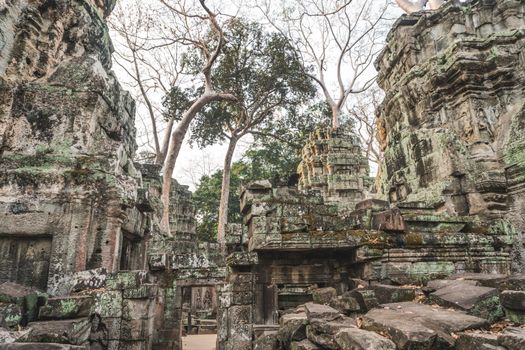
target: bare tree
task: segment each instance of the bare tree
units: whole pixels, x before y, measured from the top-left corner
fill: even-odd
[[[179,84],[184,84],[183,67],[180,58],[181,54],[184,50],[183,46],[172,41],[167,34],[167,29],[158,25],[157,19],[161,8],[138,0],[125,0],[118,3],[116,8],[109,20],[109,24],[116,49],[114,60],[117,69],[123,72],[127,78],[124,82],[137,102],[139,112],[137,116],[141,125],[139,137],[139,149],[146,149],[155,155],[154,160],[157,164],[163,164],[167,152],[174,123],[174,118],[166,118],[166,112],[161,103],[163,96],[169,93],[170,87]]]
[[[296,111],[301,104],[314,97],[316,90],[311,81],[303,75],[304,68],[301,61],[297,59],[295,50],[286,37],[274,32],[267,32],[257,23],[236,19],[232,19],[225,24],[228,34],[228,42],[224,48],[223,55],[219,61],[215,72],[217,88],[229,91],[237,97],[237,103],[227,106],[213,105],[198,117],[192,128],[192,138],[202,146],[212,144],[218,141],[226,141],[228,146],[224,161],[222,185],[218,223],[218,239],[221,243],[225,236],[225,227],[227,223],[230,192],[231,167],[235,150],[239,141],[248,134],[254,136],[263,133],[281,118],[291,119],[297,115]]]
[[[163,165],[163,177],[162,196],[163,210],[161,224],[161,230],[170,236],[169,217],[169,203],[172,178],[178,156],[190,124],[200,110],[210,103],[220,101],[236,101],[236,97],[231,94],[214,91],[212,69],[221,54],[225,42],[223,32],[216,13],[202,0],[158,0],[145,3],[137,0],[124,0],[112,21],[112,26],[120,41],[122,51],[117,46],[116,63],[130,78],[132,87],[137,91],[136,95],[149,116],[149,122],[145,123],[147,143],[156,155],[156,162]],[[175,87],[182,90],[186,87],[192,87],[203,86],[198,94],[189,97],[186,105],[177,110],[181,115],[172,115],[173,110],[163,108],[163,96],[169,95]],[[198,51],[202,64],[199,73],[185,68],[184,56],[189,49]],[[162,131],[158,124],[164,124],[164,139],[160,142],[159,135]]]
[[[257,6],[271,25],[294,43],[303,62],[313,67],[313,71],[307,73],[319,86],[332,110],[332,124],[334,128],[339,127],[339,120],[349,96],[363,92],[373,84],[375,77],[373,62],[383,43],[388,22],[387,13],[389,9],[389,1],[349,0],[255,0]]]
[[[377,85],[374,85],[365,92],[354,97],[346,108],[348,114],[356,124],[356,130],[358,134],[366,156],[369,162],[373,163],[378,166],[382,162],[383,156],[382,150],[379,146],[376,135],[377,125],[377,114],[376,112],[383,98],[383,93]]]
[[[220,55],[225,43],[223,31],[217,19],[217,15],[205,4],[205,0],[198,0],[205,13],[196,12],[185,6],[185,2],[178,1],[160,0],[167,8],[177,21],[181,21],[183,32],[174,33],[173,40],[182,44],[191,45],[199,51],[204,63],[202,68],[203,88],[202,94],[193,101],[190,106],[184,113],[172,133],[170,144],[164,165],[163,172],[164,179],[162,189],[162,195],[161,199],[164,207],[161,223],[161,229],[170,235],[169,218],[169,203],[171,187],[171,180],[179,153],[185,136],[192,121],[205,106],[213,102],[224,101],[236,101],[236,97],[232,94],[215,91],[212,78],[212,69]],[[208,36],[209,30],[195,31],[196,27],[202,26],[203,21],[210,26],[213,37]]]

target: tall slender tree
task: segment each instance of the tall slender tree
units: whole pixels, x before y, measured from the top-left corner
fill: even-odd
[[[280,34],[264,32],[260,25],[237,19],[231,19],[225,26],[226,43],[223,50],[223,55],[219,58],[214,73],[216,87],[222,91],[227,91],[236,97],[236,102],[231,104],[217,103],[208,105],[198,117],[192,127],[192,139],[203,146],[226,140],[228,147],[224,161],[221,199],[218,220],[218,240],[223,240],[228,216],[228,205],[230,194],[231,165],[237,143],[248,134],[258,137],[265,134],[266,128],[282,119],[297,118],[298,110],[303,103],[313,98],[315,91],[313,84],[304,74],[305,70],[288,40]]]

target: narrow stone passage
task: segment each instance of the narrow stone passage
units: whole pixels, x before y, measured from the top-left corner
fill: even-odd
[[[207,334],[205,335],[190,335],[183,338],[183,350],[216,350],[216,344],[217,334]]]

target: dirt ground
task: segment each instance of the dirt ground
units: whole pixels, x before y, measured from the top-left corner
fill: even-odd
[[[183,337],[183,350],[216,350],[216,338],[217,338],[216,334],[211,334],[209,335],[191,335]]]

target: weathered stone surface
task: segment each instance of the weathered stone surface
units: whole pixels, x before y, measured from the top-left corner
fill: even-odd
[[[94,304],[94,300],[92,296],[71,296],[65,297],[49,298],[44,306],[39,309],[39,319],[62,319],[86,317],[90,315],[91,309]]]
[[[430,349],[434,346],[439,348],[439,346],[449,346],[453,345],[455,341],[451,334],[466,330],[487,327],[488,323],[486,320],[476,317],[468,315],[458,311],[452,311],[409,302],[404,303],[390,304],[382,305],[388,308],[375,309],[367,313],[363,320],[363,328],[368,330],[386,334],[395,342],[399,349],[410,349],[415,348]]]
[[[456,350],[503,350],[505,349],[499,346],[498,347],[498,342],[497,335],[493,334],[481,333],[467,332],[457,334],[458,338],[456,342]]]
[[[16,342],[43,343],[57,343],[77,345],[83,345],[88,341],[91,328],[91,324],[87,318],[81,318],[81,319],[35,322],[29,324],[30,331],[19,338]]]
[[[305,312],[296,312],[292,313],[289,313],[282,316],[279,321],[281,327],[286,325],[290,322],[294,322],[295,323],[299,322],[306,323],[307,319],[307,316]]]
[[[498,344],[510,350],[516,350],[525,348],[525,329],[521,328],[509,327],[502,332],[498,336]]]
[[[321,348],[307,339],[306,339],[299,342],[293,342],[290,347],[290,350],[321,350]]]
[[[416,287],[405,287],[386,285],[377,284],[369,287],[374,293],[375,297],[380,304],[396,303],[401,302],[405,302],[414,300],[416,296]]]
[[[281,327],[277,333],[277,338],[282,345],[286,348],[294,341],[298,342],[302,340],[306,339],[306,326],[307,324],[306,319],[297,318],[293,319],[289,319],[285,322],[283,322]]]
[[[21,323],[24,315],[21,307],[17,304],[0,304],[0,327],[11,328],[16,326]]]
[[[309,324],[306,329],[307,339],[311,342],[317,345],[323,349],[338,350],[339,346],[336,342],[334,335],[325,334],[316,332]]]
[[[525,324],[525,292],[521,291],[505,290],[500,293],[500,297],[501,303],[504,309],[506,317],[515,323],[520,324]]]
[[[469,286],[466,288],[464,283],[456,283],[439,289],[430,295],[430,300],[441,306],[455,308],[466,311],[470,314],[484,318],[490,321],[495,321],[503,316],[497,289],[488,287],[474,286]]]
[[[503,284],[502,289],[512,290],[525,291],[525,274],[516,274],[518,275],[513,275],[509,276]]]
[[[66,295],[84,290],[88,290],[99,289],[105,286],[105,282],[107,278],[107,270],[103,267],[98,269],[80,271],[70,275],[64,275],[57,278],[57,283],[55,283],[49,291],[51,295],[60,296]]]
[[[361,311],[361,307],[360,304],[355,297],[350,296],[347,292],[344,295],[338,296],[330,301],[329,305],[344,314],[349,314]]]
[[[477,281],[473,280],[432,280],[427,283],[427,287],[434,290],[439,290],[447,287],[459,285],[459,288],[463,288],[467,289],[471,287],[472,286],[477,286],[481,285]]]
[[[87,347],[83,346],[70,345],[66,344],[46,343],[14,343],[10,344],[0,344],[0,349],[3,350],[87,350]]]
[[[282,349],[276,333],[272,331],[272,333],[263,334],[255,340],[253,349],[256,350],[278,350]]]
[[[28,329],[16,330],[7,329],[3,328],[0,328],[0,347],[2,343],[3,344],[11,343],[15,342],[23,335],[29,331]]]
[[[396,345],[390,340],[377,334],[377,333],[355,328],[348,328],[340,331],[335,335],[335,340],[341,350],[367,350],[371,349],[378,350],[396,350]]]
[[[521,311],[525,311],[525,291],[520,291],[506,290],[501,292],[500,296],[501,304],[507,308]]]
[[[122,317],[122,308],[123,304],[122,293],[119,291],[101,291],[95,295],[95,303],[93,307],[93,312],[99,315],[104,318],[118,318]]]
[[[358,303],[362,312],[368,311],[380,305],[375,295],[374,290],[367,288],[359,288],[353,290],[349,292],[344,293],[342,297],[344,298],[349,297],[354,298]]]
[[[347,317],[342,316],[332,321],[328,321],[320,319],[314,319],[310,320],[309,325],[311,328],[311,330],[319,334],[334,335],[343,329],[349,328],[353,328],[357,327],[354,319]]]
[[[19,321],[24,325],[28,322],[36,320],[38,307],[47,297],[41,292],[32,288],[10,282],[6,282],[0,285],[0,303],[6,303],[0,307],[3,311],[0,312],[1,317],[6,323],[6,317],[12,320],[7,322],[14,322],[14,316],[19,313],[20,315]],[[15,305],[6,305],[8,304],[17,304]],[[11,328],[14,324],[10,326]]]
[[[328,321],[334,320],[340,316],[340,313],[335,309],[329,306],[312,303],[306,303],[305,306],[306,313],[308,320],[316,319],[320,319]]]
[[[476,281],[482,286],[494,288],[500,288],[500,286],[506,282],[509,276],[505,274],[496,274],[490,273],[492,274],[482,273],[465,273],[461,274],[458,274],[450,276],[449,279],[453,280],[462,281]]]
[[[333,298],[337,297],[337,292],[335,288],[329,287],[325,288],[321,288],[315,289],[312,292],[312,297],[314,302],[320,304],[329,304],[329,303]]]
[[[107,277],[105,285],[108,290],[115,290],[134,289],[138,288],[142,285],[148,283],[148,273],[145,271],[124,271],[112,274]]]
[[[326,204],[335,202],[352,210],[364,199],[365,189],[369,183],[368,176],[368,163],[360,150],[359,140],[353,128],[347,129],[340,127],[336,129],[329,128],[317,130],[310,135],[310,141],[303,147],[302,161],[298,168],[299,180],[299,188],[306,190],[316,189],[320,191]]]

